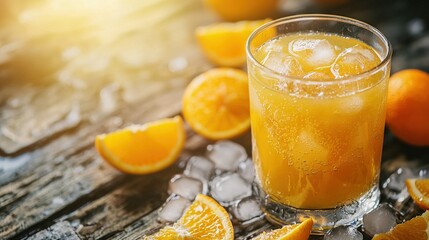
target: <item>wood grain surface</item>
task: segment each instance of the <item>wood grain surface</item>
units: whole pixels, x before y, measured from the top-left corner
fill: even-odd
[[[100,110],[100,88],[95,88],[89,91],[87,96],[80,98],[81,120],[76,124],[67,128],[45,136],[22,146],[10,142],[3,142],[2,146],[9,149],[0,151],[0,239],[29,239],[33,240],[50,239],[139,239],[146,234],[152,233],[163,226],[157,219],[157,211],[168,196],[167,185],[170,178],[175,174],[183,171],[183,164],[190,156],[202,153],[210,142],[186,128],[187,138],[186,147],[176,164],[158,173],[142,176],[134,176],[122,174],[103,161],[96,152],[93,145],[94,137],[98,134],[110,131],[132,124],[139,124],[161,118],[180,114],[182,93],[187,83],[198,73],[206,70],[208,66],[202,56],[195,53],[197,47],[191,49],[185,48],[186,52],[192,52],[190,64],[191,71],[186,73],[167,73],[168,64],[145,66],[148,72],[157,71],[157,75],[148,75],[152,78],[152,84],[147,85],[135,84],[140,79],[137,73],[127,82],[128,92],[135,88],[133,94],[137,95],[132,101],[122,99],[114,110],[101,114],[92,114]],[[426,0],[389,0],[374,1],[370,0],[356,1],[350,0],[347,4],[340,6],[321,6],[312,4],[302,9],[282,11],[281,16],[298,13],[328,13],[344,15],[365,21],[383,31],[394,46],[393,72],[406,68],[418,68],[429,71],[429,18]],[[25,113],[25,106],[13,106],[13,100],[18,97],[53,94],[58,98],[65,97],[52,81],[44,78],[51,70],[43,67],[43,61],[33,67],[41,70],[36,74],[38,86],[25,80],[33,76],[28,73],[20,73],[20,68],[25,62],[20,54],[17,65],[0,64],[0,127],[10,124]],[[429,164],[429,149],[412,147],[400,142],[387,131],[383,153],[382,180],[397,168],[405,166],[413,168]],[[209,20],[201,17],[202,5],[194,5],[192,1],[187,1],[175,8],[173,15],[198,15],[202,21],[192,21],[194,25],[205,24]],[[265,222],[252,231],[237,232],[236,239],[247,239],[262,231],[275,227]],[[234,140],[245,146],[250,154],[250,132]],[[155,6],[160,9],[170,3],[164,0]],[[409,211],[408,218],[419,213],[418,208]],[[48,103],[53,106],[65,102],[54,99]],[[15,81],[5,77],[11,71]],[[105,83],[101,81],[93,83],[99,87]],[[0,25],[7,22],[0,15]],[[0,30],[0,44],[4,37]],[[44,107],[39,107],[34,112],[42,111]],[[32,115],[28,114],[25,119],[31,119]]]

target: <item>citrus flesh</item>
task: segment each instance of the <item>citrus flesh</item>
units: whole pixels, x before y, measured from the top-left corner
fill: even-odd
[[[428,210],[429,210],[429,179],[407,179],[406,182],[407,189],[411,197],[417,205],[423,209]]]
[[[206,138],[214,140],[227,139],[237,136],[249,129],[250,125],[249,98],[248,89],[247,74],[240,70],[229,68],[216,68],[208,71],[198,76],[189,84],[184,93],[182,110],[185,119],[193,130]]]
[[[421,215],[414,218],[404,223],[396,225],[393,229],[386,233],[378,234],[373,237],[373,240],[425,240],[429,239],[429,230],[428,226],[429,216],[429,212],[427,211]]]
[[[253,240],[307,240],[309,237],[312,229],[313,223],[313,219],[309,218],[299,224],[289,225],[287,225],[279,229],[274,230],[269,232],[265,232],[259,235],[252,239]]]
[[[254,30],[265,23],[269,22],[270,18],[265,20],[249,21],[244,21],[233,23],[216,23],[211,25],[198,27],[195,33],[199,44],[203,52],[210,61],[216,65],[223,67],[240,67],[246,63],[246,43],[247,39]]]
[[[162,229],[153,235],[144,237],[144,240],[171,240],[175,239],[194,240],[212,239],[223,240],[230,240],[234,239],[234,230],[227,211],[214,200],[206,195],[199,194],[181,218],[176,223],[171,226],[168,226]]]
[[[186,136],[182,118],[177,116],[173,118],[159,120],[141,125],[135,125],[107,134],[98,135],[95,140],[95,145],[97,150],[103,159],[122,172],[134,174],[145,174],[159,171],[173,164],[176,160],[184,146]]]

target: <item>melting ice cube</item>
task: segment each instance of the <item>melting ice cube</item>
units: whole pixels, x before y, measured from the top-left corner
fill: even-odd
[[[396,205],[397,203],[400,204],[406,200],[409,196],[408,192],[405,185],[405,180],[409,178],[413,178],[417,177],[413,172],[411,169],[404,167],[403,168],[399,168],[389,176],[386,180],[382,185],[382,194],[392,203]]]
[[[232,206],[232,213],[236,219],[237,218],[240,221],[244,222],[262,215],[263,213],[261,210],[259,205],[255,198],[251,197],[249,197],[241,200]]]
[[[200,180],[182,175],[175,175],[170,181],[168,189],[169,194],[175,193],[176,194],[190,200],[194,200],[196,196],[200,193],[204,193],[206,192],[206,188],[202,182]]]
[[[251,184],[246,181],[242,178],[241,178],[239,174],[235,173],[228,173],[216,177],[211,181],[210,186],[211,190],[210,192],[213,197],[223,205],[230,205],[234,201],[247,197],[252,195],[252,189]]]
[[[238,172],[242,178],[252,183],[255,177],[255,171],[253,161],[250,159],[240,163],[239,165]]]
[[[282,52],[270,51],[266,56],[261,62],[263,64],[267,67],[276,72],[290,76],[301,77],[304,73],[304,72],[298,60],[297,59]]]
[[[187,163],[186,168],[184,172],[185,175],[198,179],[202,181],[208,181],[211,176],[213,173],[215,167],[213,162],[203,157],[197,156],[192,156]]]
[[[303,78],[317,80],[321,80],[330,79],[331,77],[330,75],[325,73],[319,72],[310,72],[303,77]]]
[[[419,168],[418,173],[418,177],[421,178],[429,178],[429,165],[425,165],[425,166]]]
[[[301,132],[291,146],[290,152],[294,157],[290,159],[290,164],[295,166],[306,171],[312,172],[317,171],[322,167],[326,165],[329,154],[329,150],[322,145],[322,143],[315,134],[315,133],[310,130],[302,130]],[[306,161],[302,161],[303,158]]]
[[[361,97],[354,95],[353,96],[349,96],[343,99],[340,103],[338,107],[338,109],[340,112],[349,114],[356,113],[360,112],[363,108],[364,106],[364,101]]]
[[[293,54],[300,57],[304,56],[304,60],[305,59],[309,65],[316,67],[327,66],[333,63],[335,59],[335,50],[333,45],[329,43],[329,41],[325,39],[298,39],[291,42],[289,46],[289,51]]]
[[[166,201],[158,212],[159,220],[163,222],[174,222],[178,220],[183,214],[186,209],[190,206],[191,202],[187,199],[173,194]]]
[[[247,154],[245,148],[240,145],[231,141],[220,141],[215,144],[208,146],[208,150],[207,154],[208,158],[214,162],[216,167],[221,170],[228,171],[235,171],[241,161],[247,160]]]
[[[388,232],[391,229],[398,223],[401,222],[399,219],[401,215],[387,203],[381,204],[375,209],[368,213],[363,216],[363,228],[364,232],[370,236],[374,236],[375,234]]]
[[[376,66],[379,58],[370,50],[359,45],[354,46],[346,49],[341,53],[339,54],[334,63],[331,67],[331,71],[333,75],[337,78],[346,77],[352,75],[358,74],[366,71]]]
[[[363,235],[356,229],[354,229],[350,227],[343,226],[339,226],[330,230],[325,234],[324,239],[325,240],[361,240],[363,239]]]
[[[117,84],[110,84],[102,89],[100,92],[100,102],[101,110],[105,113],[111,113],[117,109],[119,105],[120,100],[119,99],[119,94],[120,86]]]

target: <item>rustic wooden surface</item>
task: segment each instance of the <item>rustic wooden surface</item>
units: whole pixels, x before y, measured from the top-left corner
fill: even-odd
[[[184,85],[169,84],[167,80],[165,86],[156,89],[149,95],[132,104],[124,104],[117,110],[95,122],[87,121],[80,122],[77,126],[42,140],[13,154],[0,153],[0,164],[12,161],[20,162],[19,166],[0,171],[0,239],[138,239],[145,234],[155,231],[162,226],[156,221],[157,211],[167,197],[167,181],[176,173],[182,171],[180,163],[193,154],[203,151],[209,142],[188,129],[186,148],[178,162],[173,166],[161,172],[145,176],[132,176],[121,174],[100,159],[93,146],[94,135],[109,131],[134,123],[141,123],[160,118],[180,114],[180,102]],[[429,71],[429,15],[427,14],[426,1],[387,0],[379,1],[365,0],[367,1],[352,1],[344,6],[330,7],[312,7],[299,10],[298,13],[324,12],[345,15],[366,21],[382,30],[392,42],[395,52],[393,63],[393,72],[405,68],[418,68]],[[406,165],[414,167],[429,162],[429,149],[412,147],[400,142],[388,133],[386,137],[383,159],[383,179],[397,167]],[[8,93],[5,89],[20,91],[20,85],[5,81],[0,81],[1,91],[0,104],[8,98]],[[235,140],[249,148],[250,140],[248,133]],[[423,30],[415,34],[411,25],[417,21],[422,24]],[[236,234],[239,239],[245,239],[255,233]],[[255,232],[271,228],[270,224],[265,224]],[[88,108],[95,107],[89,104]]]

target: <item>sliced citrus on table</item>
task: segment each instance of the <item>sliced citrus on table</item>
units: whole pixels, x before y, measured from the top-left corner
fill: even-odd
[[[299,224],[289,225],[287,225],[279,229],[274,230],[269,232],[265,232],[259,235],[252,239],[253,240],[307,240],[309,237],[312,229],[313,223],[313,219],[309,218]]]
[[[372,240],[425,240],[429,239],[429,224],[428,226],[429,218],[429,212],[427,211],[421,215],[414,218],[404,223],[396,225],[393,229],[386,233],[378,234],[374,236]]]
[[[127,173],[136,174],[145,174],[155,172],[163,169],[174,163],[184,146],[186,136],[182,118],[178,116],[173,118],[159,120],[141,125],[135,125],[107,134],[98,135],[95,140],[95,146],[100,155],[109,163],[119,170]]]
[[[233,23],[216,23],[212,25],[198,27],[196,30],[196,36],[203,52],[210,61],[219,66],[226,67],[239,67],[245,64],[246,60],[246,43],[247,39],[254,30],[265,23],[270,21],[270,19],[265,20],[251,21],[244,21]]]
[[[406,182],[407,189],[411,197],[417,205],[423,209],[428,210],[429,210],[429,179],[407,179]]]
[[[216,68],[208,71],[196,77],[186,88],[183,98],[183,104],[182,109],[184,117],[187,122],[194,131],[207,138],[214,140],[226,139],[234,137],[241,134],[250,128],[249,97],[247,75],[244,71],[230,68]]]
[[[415,69],[408,69],[397,72],[389,79],[389,83],[387,99],[387,107],[386,122],[393,134],[406,143],[419,146],[429,146],[429,74],[423,71]]]
[[[227,211],[214,200],[206,195],[199,194],[181,218],[174,225],[165,227],[153,235],[144,237],[144,240],[171,240],[176,239],[203,240],[207,239],[226,240],[230,240],[234,239],[234,230]]]

